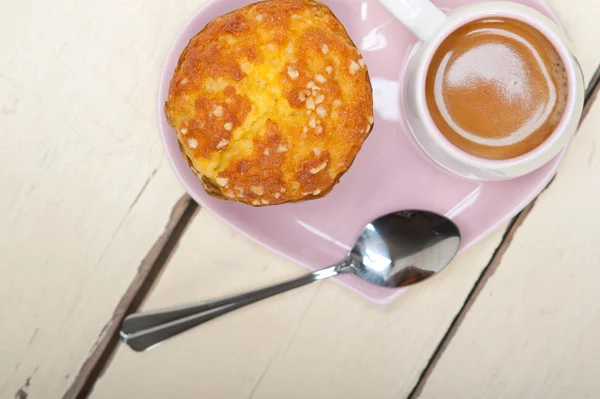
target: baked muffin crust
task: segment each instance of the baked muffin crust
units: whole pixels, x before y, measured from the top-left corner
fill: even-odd
[[[249,5],[215,19],[193,38],[183,52],[173,76],[165,109],[168,121],[177,133],[182,152],[210,195],[258,206],[317,198],[327,194],[351,165],[373,125],[373,108],[372,91],[366,65],[340,22],[324,4],[310,0],[271,0]]]

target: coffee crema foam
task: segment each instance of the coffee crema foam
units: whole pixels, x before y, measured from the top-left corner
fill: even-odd
[[[477,157],[498,160],[514,158],[527,153],[541,145],[555,130],[562,118],[568,99],[568,80],[563,61],[555,48],[545,36],[529,25],[513,19],[496,17],[477,20],[462,26],[445,39],[434,55],[428,72],[426,84],[426,97],[430,113],[439,130],[456,147]]]

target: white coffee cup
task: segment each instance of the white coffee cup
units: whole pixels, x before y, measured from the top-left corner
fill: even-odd
[[[433,160],[450,171],[467,178],[483,180],[500,180],[514,178],[531,172],[548,162],[564,148],[577,129],[583,108],[584,94],[584,82],[581,70],[573,53],[571,44],[561,29],[550,19],[534,9],[513,2],[485,2],[464,6],[447,15],[428,0],[379,0],[384,6],[422,41],[408,63],[405,79],[405,96],[407,117],[413,133],[420,145]],[[530,152],[519,157],[505,160],[492,160],[476,157],[457,148],[444,137],[435,124],[428,109],[425,90],[426,76],[433,56],[440,44],[454,31],[467,23],[478,19],[492,16],[509,18],[521,21],[535,28],[548,38],[555,47],[562,59],[568,76],[569,91],[566,108],[562,119],[553,134],[542,144]]]

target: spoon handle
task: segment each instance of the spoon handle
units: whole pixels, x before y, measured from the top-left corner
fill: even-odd
[[[349,264],[345,261],[339,264],[329,267],[292,280],[242,294],[238,294],[221,299],[211,300],[197,304],[178,307],[162,310],[130,314],[124,319],[120,333],[122,340],[135,351],[142,351],[148,349],[169,338],[208,321],[242,307],[261,300],[305,285],[312,282],[332,277],[340,273],[350,271]]]

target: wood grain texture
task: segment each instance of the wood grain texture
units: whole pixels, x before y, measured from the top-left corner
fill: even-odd
[[[436,347],[435,342],[441,340],[455,315],[462,306],[473,282],[497,248],[501,233],[497,234],[465,255],[436,280],[440,285],[425,291],[424,286],[415,288],[399,303],[381,313],[363,308],[338,287],[327,282],[242,310],[169,342],[151,353],[137,354],[121,346],[105,376],[98,381],[92,397],[109,398],[121,395],[148,397],[161,397],[175,391],[191,396],[222,398],[237,397],[264,398],[281,397],[293,392],[296,397],[359,398],[380,391],[379,397],[407,397]],[[201,299],[196,292],[202,291],[202,298],[245,289],[288,277],[282,262],[255,247],[244,239],[215,223],[209,215],[203,213],[193,224],[180,249],[146,305],[148,309]],[[442,284],[442,278],[457,270],[464,262],[475,266],[459,287]],[[268,266],[262,277],[256,266],[244,262],[248,253]],[[161,374],[164,364],[177,364],[178,373],[174,376]],[[202,253],[203,267],[199,268],[192,263]],[[271,261],[278,263],[277,270],[271,268]],[[567,3],[563,2],[564,13],[568,12]],[[455,297],[448,296],[448,288],[454,293]],[[585,29],[578,32],[584,40]],[[150,381],[139,376],[153,376]]]
[[[10,328],[0,328],[0,397],[60,397],[73,382],[75,394],[86,377],[75,379],[78,371],[94,373],[85,359],[107,353],[98,349],[107,342],[107,320],[112,320],[123,295],[136,280],[139,265],[169,224],[171,210],[183,192],[163,157],[155,126],[155,98],[157,78],[167,49],[178,30],[200,3],[185,1],[78,2],[73,0],[2,2],[0,6],[0,130],[0,181],[7,195],[0,196],[0,319],[10,322]],[[498,233],[459,259],[445,274],[429,284],[441,293],[432,297],[430,289],[418,288],[393,308],[377,312],[346,291],[330,282],[306,289],[304,294],[290,295],[231,316],[230,324],[213,323],[208,333],[189,332],[188,345],[163,358],[150,361],[142,355],[134,359],[141,371],[153,371],[142,380],[123,380],[117,371],[132,365],[119,358],[135,355],[120,350],[97,394],[112,393],[111,399],[146,385],[167,396],[186,387],[193,393],[208,378],[208,391],[216,394],[245,392],[256,397],[275,397],[287,385],[301,393],[322,392],[357,398],[382,384],[391,397],[404,395],[410,389],[502,236]],[[198,298],[197,242],[215,242],[204,249],[222,270],[231,267],[233,278],[219,283],[213,275],[202,281],[202,292],[215,295],[273,281],[302,271],[255,247],[226,228],[213,238],[211,226],[223,226],[208,217],[207,226],[198,226],[175,264],[193,269],[162,281],[151,305],[160,306]],[[552,1],[584,55],[594,52],[595,41],[585,40],[599,25],[567,0]],[[177,354],[183,357],[187,380],[167,381],[165,365],[179,365]],[[270,267],[262,274],[249,276],[237,271],[253,261]],[[338,387],[345,366],[356,361],[355,353],[365,353],[350,371],[352,384]],[[368,340],[381,332],[394,345],[369,347]],[[196,372],[198,359],[218,359],[216,365],[205,361],[202,382]],[[393,366],[365,376],[363,370],[392,361]],[[582,57],[583,70],[591,70],[594,58]],[[220,345],[209,347],[211,341],[197,343],[197,339],[211,338]],[[230,376],[242,378],[242,384],[231,384]],[[595,7],[591,0],[581,2]]]
[[[185,194],[174,207],[164,232],[159,238],[142,261],[136,275],[117,306],[111,318],[103,330],[103,336],[99,338],[92,353],[86,360],[72,385],[64,396],[65,399],[86,396],[93,381],[97,379],[109,362],[111,356],[114,351],[119,339],[119,332],[122,321],[128,313],[135,312],[146,297],[160,274],[164,269],[196,211],[199,206]]]
[[[569,152],[555,181],[542,195],[514,235],[494,274],[489,279],[434,369],[421,394],[421,398],[566,398],[596,398],[600,393],[600,292],[597,288],[600,255],[596,227],[600,219],[594,211],[598,204],[600,175],[595,148],[599,145],[600,105],[596,104],[591,110]]]
[[[146,353],[136,353],[121,344],[106,372],[98,381],[91,398],[135,397],[162,398],[175,391],[186,397],[234,398],[283,398],[293,392],[296,398],[365,398],[372,392],[380,392],[379,398],[394,398],[403,395],[413,387],[430,353],[434,349],[480,272],[479,266],[487,261],[499,243],[502,233],[497,232],[456,260],[453,265],[427,283],[410,290],[400,301],[388,308],[376,308],[332,281],[317,283],[240,310],[188,332]],[[154,309],[239,292],[303,274],[305,270],[259,247],[223,224],[205,210],[200,212],[184,236],[177,251],[143,308]],[[171,372],[163,372],[168,364]]]
[[[590,80],[586,92],[584,103],[584,109],[582,115],[582,121],[585,120],[596,100],[600,91],[600,64],[598,68]]]
[[[504,255],[513,241],[514,236],[529,214],[535,206],[537,199],[536,199],[514,218],[495,252],[487,266],[483,270],[481,276],[476,283],[462,308],[455,318],[445,336],[439,344],[418,382],[410,394],[408,398],[415,398],[419,397],[430,376],[447,347],[452,340],[464,319],[484,288],[487,282],[501,264]],[[586,91],[585,103],[581,123],[583,123],[594,105],[597,95],[600,90],[600,65],[593,76]],[[554,178],[548,185],[546,189],[552,185]]]
[[[104,328],[125,291],[138,272],[140,263],[167,225],[171,210],[183,193],[164,157],[156,126],[156,98],[157,80],[167,50],[175,34],[192,11],[198,7],[198,2],[120,1],[84,2],[69,0],[0,2],[0,183],[3,191],[0,199],[0,397],[58,398],[64,394],[85,360],[105,334]]]
[[[598,56],[598,46],[596,45],[599,29],[598,18],[600,15],[600,2],[593,0],[545,0],[559,17],[562,25],[565,29],[573,44],[575,52],[586,79],[586,82],[589,83],[594,72],[598,66],[599,61]]]
[[[476,390],[466,386],[453,390],[443,378],[455,379],[455,374],[448,378],[448,368],[461,369],[462,361],[451,363],[457,359],[456,350],[467,350],[464,344],[465,334],[468,339],[475,340],[480,331],[464,331],[462,324],[481,294],[485,295],[488,281],[500,266],[504,264],[504,257],[520,228],[536,205],[537,201],[528,206],[513,222],[496,253],[474,288],[471,297],[467,302],[438,348],[410,397],[442,397],[446,398],[455,397],[465,398],[478,397],[485,392],[486,397],[579,397],[584,392],[582,397],[595,397],[599,392],[579,390],[574,386],[570,387],[574,391],[553,391],[555,385],[549,380],[542,389],[546,394],[518,391],[508,392],[491,388]],[[600,89],[600,52],[597,46],[590,47],[582,54],[580,45],[579,57],[588,83],[583,121],[589,116],[592,110],[598,115],[600,106],[595,103]],[[594,29],[598,31],[596,20],[592,15],[600,15],[599,3],[587,1],[581,8],[575,9],[570,17],[565,14],[561,15],[564,23],[577,44],[577,37],[585,37]],[[493,368],[486,369],[487,364],[480,364],[476,367],[482,367],[483,381],[493,383],[497,375]],[[531,383],[527,374],[519,376],[521,387]],[[453,340],[459,330],[462,334],[455,345]],[[537,240],[537,236],[525,236],[522,240]],[[467,356],[469,364],[479,358]],[[582,139],[576,137],[573,146],[577,146]],[[453,346],[446,359],[445,357],[448,346]],[[504,363],[508,370],[514,370],[509,364]],[[540,363],[537,368],[544,368],[544,364]],[[597,66],[594,74],[591,66]],[[570,245],[577,246],[577,242],[571,242]],[[530,323],[523,323],[524,329]],[[598,33],[593,33],[588,37],[593,37]],[[549,186],[554,190],[553,186],[554,180]],[[445,360],[438,366],[441,358]],[[467,378],[472,378],[466,374],[462,375]],[[542,342],[545,337],[538,337]],[[487,315],[494,314],[488,310]],[[562,165],[561,170],[568,166]]]
[[[408,395],[408,399],[419,397],[431,374],[436,367],[439,360],[443,355],[447,347],[452,341],[464,319],[475,302],[478,298],[489,278],[493,275],[500,264],[501,260],[509,246],[515,233],[529,214],[536,201],[530,204],[511,221],[499,245],[494,252],[489,262],[483,269],[480,276],[475,283],[461,309],[459,310],[444,336],[439,343],[414,387]]]

